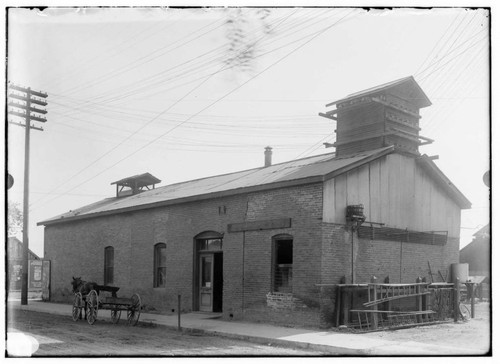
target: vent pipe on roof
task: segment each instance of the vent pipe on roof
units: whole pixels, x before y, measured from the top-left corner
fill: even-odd
[[[265,167],[268,167],[272,165],[272,149],[270,146],[266,146],[268,147],[265,147],[265,153],[264,151],[265,157]]]

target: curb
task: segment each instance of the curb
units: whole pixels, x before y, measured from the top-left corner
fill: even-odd
[[[201,329],[185,327],[181,327],[181,332],[189,334],[191,333],[222,337],[226,338],[239,340],[264,345],[273,345],[290,348],[304,349],[323,352],[325,356],[340,356],[351,355],[364,356],[368,355],[368,351],[364,349],[351,349],[343,347],[336,347],[329,345],[314,344],[312,343],[286,340],[282,339],[268,338],[256,336],[231,333],[222,332],[218,331]],[[161,323],[156,323],[156,325],[166,327],[178,331],[177,326]]]

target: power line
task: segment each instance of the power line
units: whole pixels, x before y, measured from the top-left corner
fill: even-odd
[[[157,94],[159,90],[150,89],[156,85],[164,85],[166,81],[179,80],[188,77],[192,73],[198,72],[200,70],[204,69],[213,64],[215,66],[218,62],[214,62],[211,60],[202,65],[188,70],[185,70],[178,74],[170,76],[167,78],[157,78],[161,75],[165,75],[172,70],[188,62],[184,62],[179,65],[170,68],[140,81],[128,85],[130,86],[135,83],[139,83],[139,87],[131,89],[129,88],[120,95],[114,95],[104,99],[104,101],[113,102],[132,96],[136,99],[138,94],[143,91],[150,92],[145,95],[145,98],[153,94]],[[292,44],[300,41],[306,37],[288,43],[283,46],[274,49],[268,52],[254,56],[254,60],[259,58]],[[165,92],[193,83],[207,76],[206,74],[193,80],[161,91]],[[236,65],[227,65],[227,67],[222,67],[210,75],[214,75],[236,67]],[[154,82],[146,82],[150,79],[154,80]],[[316,24],[325,20],[321,20],[315,23]],[[220,54],[224,54],[224,52],[220,52]],[[219,62],[222,58],[224,57],[220,57]]]
[[[218,20],[212,22],[189,34],[177,41],[155,50],[149,54],[145,56],[139,58],[129,64],[129,65],[122,68],[114,71],[104,77],[99,78],[98,80],[89,82],[86,84],[80,85],[65,91],[65,92],[70,94],[76,92],[83,87],[89,87],[94,86],[119,75],[138,67],[148,63],[173,51],[182,47],[200,38],[221,27],[223,24],[219,18]],[[160,52],[170,47],[184,39],[188,38],[198,32],[217,23],[222,23],[214,28],[207,31],[172,48],[168,49],[164,52],[152,58],[150,58],[154,53]],[[143,60],[146,60],[137,65],[133,65]]]
[[[114,77],[122,73],[137,67],[144,64],[144,62],[140,64],[133,67],[128,68],[115,71],[110,74],[105,78],[98,81],[98,83]],[[197,39],[202,36],[218,28],[224,24],[221,24],[215,28],[208,31],[204,33],[197,37],[193,38],[186,42],[180,45],[182,46],[192,41]],[[159,51],[157,50],[148,55],[137,60],[131,63],[132,64],[136,63],[140,60],[148,57]],[[147,78],[148,79],[155,79],[161,74],[167,72],[165,71],[154,75]],[[206,53],[207,54],[221,49],[223,46],[220,47],[217,47]],[[221,21],[217,19],[217,21],[204,27],[198,30],[201,30],[215,23]],[[162,56],[167,53],[174,49],[171,49],[163,53],[159,56]],[[176,68],[182,65],[187,62],[185,62],[172,68],[175,68]],[[222,55],[226,52],[219,52],[220,55]],[[193,60],[198,60],[198,57]],[[187,36],[181,39],[187,38]],[[173,70],[172,69],[166,71]],[[159,57],[154,57],[157,58]],[[152,85],[147,85],[150,86]]]
[[[415,73],[413,74],[418,74],[420,70],[423,66],[429,59],[438,45],[447,33],[456,20],[460,15],[460,13],[458,13],[446,30],[435,44],[431,51],[430,51],[425,59],[417,69]]]
[[[28,280],[29,224],[29,187],[30,165],[30,135],[31,129],[44,130],[31,124],[33,120],[45,123],[47,119],[38,115],[45,115],[47,111],[41,108],[47,105],[45,99],[49,96],[45,93],[40,91],[35,91],[28,87],[22,87],[14,84],[10,84],[9,89],[15,91],[9,95],[10,99],[8,106],[14,107],[8,111],[8,114],[24,119],[24,124],[12,121],[8,123],[19,125],[25,128],[24,174],[23,203],[23,233],[22,256],[21,297],[21,305],[28,305]]]
[[[127,90],[125,96],[134,95],[138,94],[136,93],[142,89],[150,89],[153,84],[144,84],[144,80],[152,79],[155,80],[155,83],[164,83],[165,81],[169,81],[176,78],[180,76],[185,76],[185,71],[184,73],[169,79],[162,79],[158,80],[158,76],[166,73],[178,67],[188,63],[192,61],[199,61],[200,57],[199,55],[186,62],[182,62],[182,63],[147,78],[140,82],[140,89],[131,90]],[[219,46],[204,54],[203,56],[212,52],[217,51],[222,55],[224,53],[219,50],[224,46]],[[109,94],[109,91],[99,96],[93,98],[102,98],[102,96]],[[108,96],[108,100],[116,99],[116,96],[110,98]],[[195,70],[200,67],[198,66],[192,70]],[[122,87],[119,89],[121,90],[124,88]],[[133,84],[139,82],[134,82]],[[196,81],[200,79],[194,80]],[[123,96],[119,98],[123,98]],[[281,19],[278,20],[281,21]]]
[[[128,140],[134,135],[157,119],[193,92],[210,79],[213,75],[209,75],[208,77],[195,87],[178,100],[149,121],[131,134],[126,138],[116,145],[103,155],[98,158],[82,169],[76,174],[71,177],[72,178],[81,173],[109,154],[120,146]],[[161,137],[174,130],[190,119],[190,118],[172,128],[166,133],[159,136]],[[110,168],[144,148],[143,147],[116,163],[112,166]],[[71,191],[74,189],[87,182],[87,180],[70,190]],[[61,185],[57,186],[53,191],[61,186]],[[103,173],[104,171],[98,174],[98,175]],[[157,137],[154,141],[158,139]],[[148,143],[146,146],[150,145]]]
[[[192,115],[177,125],[171,128],[146,144],[130,153],[116,162],[112,165],[90,178],[85,180],[68,191],[69,192],[75,189],[107,171],[118,164],[127,159],[131,156],[144,149],[190,120],[194,117],[200,114],[228,96],[244,86],[245,85],[265,72],[291,55],[334,26],[354,12],[355,11],[351,11],[333,24],[315,33],[312,37],[277,60],[251,78],[239,85],[196,113]]]
[[[455,48],[448,52],[442,57],[437,61],[432,64],[419,73],[414,75],[417,77],[424,73],[433,65],[435,65],[434,69],[431,71],[425,76],[422,77],[425,78],[434,73],[438,70],[442,68],[451,61],[459,56],[471,48],[478,43],[486,39],[488,37],[484,37],[475,42],[471,45],[470,45],[464,50],[450,59],[445,63],[438,66],[437,64],[438,64],[448,56],[469,42],[478,35],[484,32],[481,30],[465,41],[461,43]]]

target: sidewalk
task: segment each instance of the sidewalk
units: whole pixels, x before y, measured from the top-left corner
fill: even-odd
[[[193,313],[181,314],[181,326],[184,331],[202,332],[208,335],[215,335],[224,337],[241,339],[261,344],[271,343],[291,347],[306,348],[322,351],[329,355],[374,356],[399,355],[407,356],[412,355],[473,355],[482,354],[475,350],[469,349],[421,343],[412,341],[399,342],[369,338],[361,334],[347,334],[334,332],[282,327],[263,324],[238,321],[226,321],[215,318],[214,314]],[[19,301],[8,301],[8,309],[16,308],[66,316],[71,318],[72,306],[68,304],[60,304],[37,301],[29,301],[27,306],[21,306]],[[139,323],[155,325],[161,325],[176,329],[178,325],[178,315],[163,315],[147,313],[141,313]],[[109,312],[104,310],[98,313],[98,321],[94,324],[99,324],[99,320],[111,321]]]

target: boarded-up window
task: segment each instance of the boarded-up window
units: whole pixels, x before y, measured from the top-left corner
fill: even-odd
[[[154,248],[154,287],[166,287],[166,244],[162,243],[157,243]]]
[[[110,246],[105,248],[104,255],[104,285],[112,284],[114,280],[114,248]]]
[[[273,291],[278,292],[284,292],[291,293],[293,286],[293,237],[286,235],[281,235],[273,239],[274,250],[273,253],[274,258],[273,261]]]

